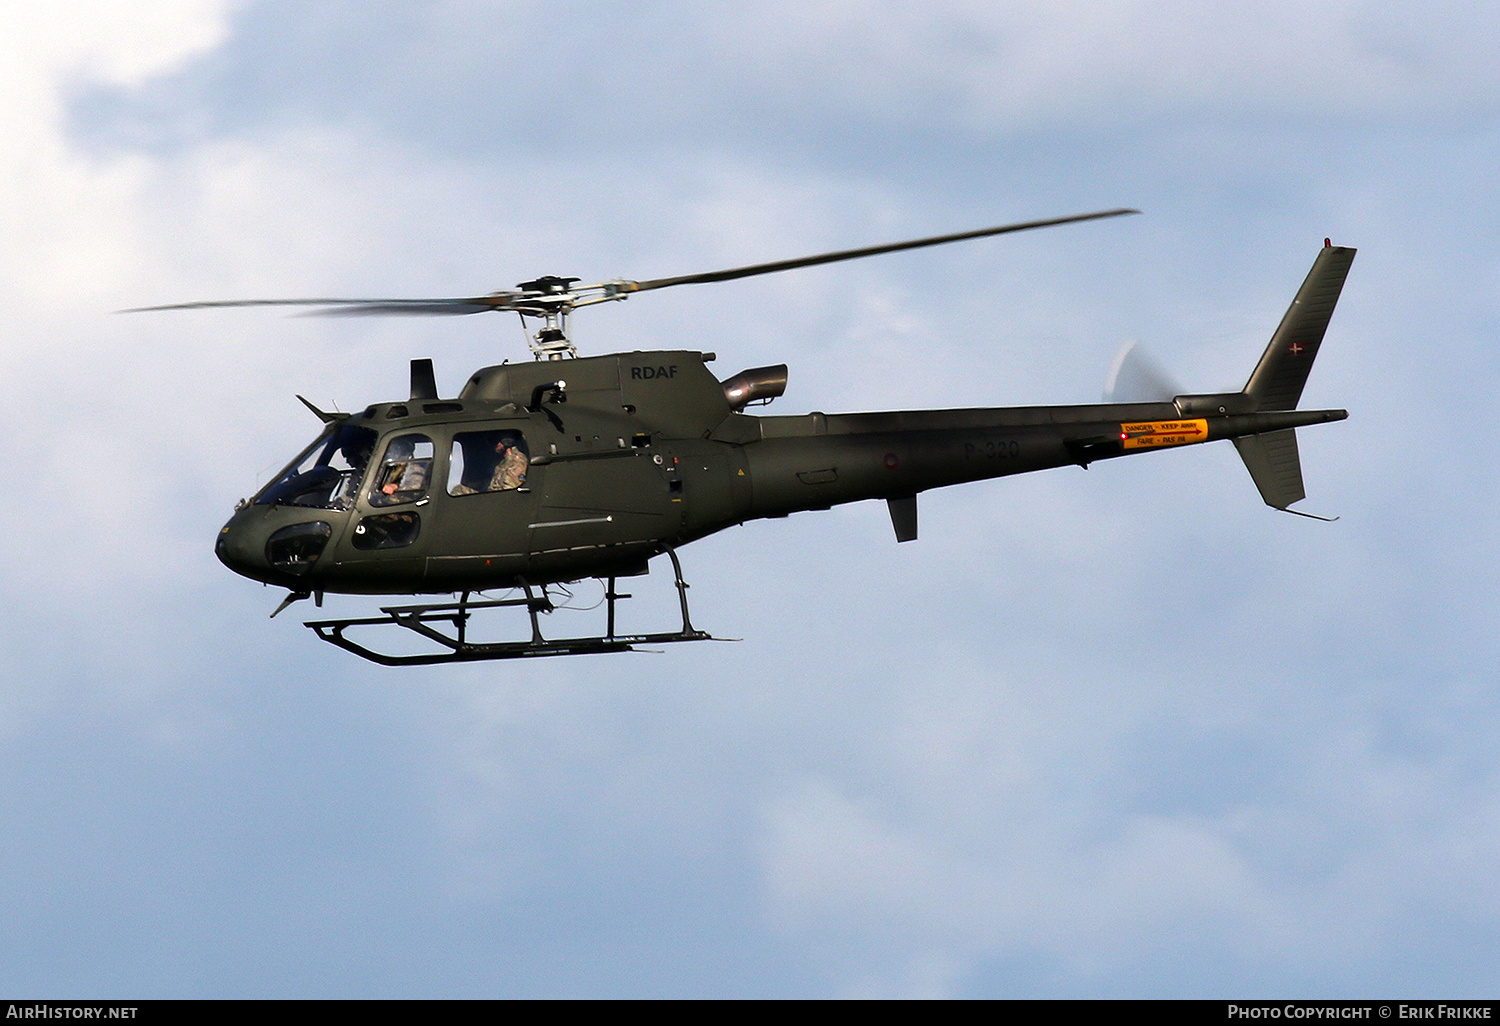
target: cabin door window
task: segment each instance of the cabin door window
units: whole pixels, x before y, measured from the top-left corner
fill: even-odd
[[[461,433],[454,436],[449,466],[448,489],[450,495],[457,496],[523,489],[530,464],[529,450],[521,432],[513,430],[494,430],[490,431]]]

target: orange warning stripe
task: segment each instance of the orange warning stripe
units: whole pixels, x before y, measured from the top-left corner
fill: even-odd
[[[1120,427],[1123,449],[1133,449],[1175,446],[1203,442],[1208,439],[1208,422],[1204,419],[1153,422],[1122,423]]]

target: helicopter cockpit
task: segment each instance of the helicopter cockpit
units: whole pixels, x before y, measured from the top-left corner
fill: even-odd
[[[286,505],[345,510],[352,507],[358,484],[375,445],[376,433],[370,429],[341,422],[329,423],[314,442],[270,484],[257,493],[251,502],[258,505]]]

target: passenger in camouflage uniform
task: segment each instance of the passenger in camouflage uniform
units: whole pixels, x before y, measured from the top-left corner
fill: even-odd
[[[496,451],[499,456],[489,486],[488,491],[511,490],[521,487],[524,483],[530,459],[510,440],[503,438],[496,443]]]

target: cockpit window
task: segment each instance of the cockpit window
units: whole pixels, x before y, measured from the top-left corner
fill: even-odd
[[[358,484],[375,445],[375,431],[341,422],[327,425],[322,434],[290,465],[253,499],[256,504],[277,504],[335,509],[351,508]]]
[[[462,433],[455,435],[449,466],[448,485],[449,494],[453,496],[520,489],[524,484],[530,464],[528,447],[521,433],[513,430]]]
[[[424,434],[404,434],[391,439],[388,443],[369,490],[368,499],[371,506],[386,506],[415,502],[427,496],[434,455],[434,443]]]

